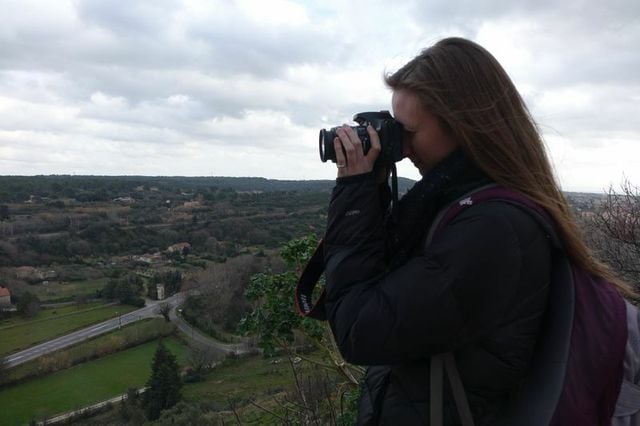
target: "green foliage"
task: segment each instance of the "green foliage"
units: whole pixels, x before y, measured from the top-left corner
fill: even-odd
[[[156,284],[160,283],[164,284],[165,293],[165,297],[168,297],[180,291],[183,279],[182,273],[178,270],[172,270],[170,271],[162,272],[154,274],[151,278],[151,283],[155,285]]]
[[[32,293],[27,291],[20,295],[17,302],[17,312],[26,318],[34,318],[38,313],[40,309],[40,301],[38,297]]]
[[[142,424],[146,421],[144,411],[140,408],[141,403],[141,399],[137,389],[130,386],[127,391],[126,397],[121,404],[118,411],[121,418],[127,422],[134,424]]]
[[[142,308],[145,304],[144,300],[139,296],[143,291],[143,281],[138,275],[132,274],[128,274],[123,277],[109,280],[105,286],[100,292],[100,296],[106,299],[113,300],[118,300],[120,303]]]
[[[161,411],[174,406],[181,398],[181,391],[182,385],[175,356],[160,342],[153,358],[151,375],[147,383],[147,389],[144,395],[144,404],[146,415],[149,420],[155,420],[159,418]]]
[[[342,426],[348,426],[356,424],[358,404],[361,392],[361,387],[351,387],[340,395],[340,413],[336,420],[337,425]]]
[[[163,411],[159,419],[153,424],[158,426],[187,425],[210,426],[215,426],[219,424],[217,420],[217,413],[205,404],[199,403],[189,403],[181,401],[173,407],[167,410]]]
[[[363,374],[363,368],[346,364],[338,351],[327,323],[301,317],[294,306],[294,292],[298,277],[317,246],[317,239],[312,235],[305,238],[291,240],[282,247],[281,255],[287,267],[285,272],[277,274],[260,273],[253,276],[246,292],[247,298],[253,302],[253,310],[241,321],[241,329],[246,333],[258,335],[265,355],[272,355],[279,349],[284,349],[291,356],[295,350],[292,346],[298,334],[304,336],[306,342],[311,342],[320,352],[320,360],[305,357],[306,361],[337,374],[342,377],[343,382],[339,382],[321,399],[328,401],[336,397],[346,401],[337,412],[330,403],[327,408],[319,399],[322,418],[327,415],[339,424],[347,424],[355,419],[356,406],[352,399],[357,398],[359,381]],[[306,389],[300,384],[296,375],[296,368],[291,364],[296,380],[296,392],[306,411],[316,416],[316,410],[309,403],[314,397],[317,386]],[[322,414],[327,409],[330,413]]]
[[[287,266],[287,271],[277,274],[259,273],[252,276],[245,295],[253,304],[253,310],[241,321],[240,330],[246,334],[254,334],[259,336],[262,349],[267,356],[274,355],[277,347],[281,347],[285,344],[291,344],[294,340],[294,330],[298,330],[309,337],[316,341],[320,340],[325,332],[323,324],[317,321],[301,317],[295,309],[293,297],[298,276],[303,266],[311,256],[317,244],[317,238],[312,235],[305,238],[292,240],[283,246],[281,255]]]

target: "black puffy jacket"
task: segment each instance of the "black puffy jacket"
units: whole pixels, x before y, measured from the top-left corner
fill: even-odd
[[[423,242],[412,249],[400,266],[390,270],[389,263],[394,254],[388,252],[389,227],[385,220],[386,203],[372,173],[339,180],[332,194],[325,240],[326,307],[328,319],[343,357],[349,362],[368,366],[358,413],[358,424],[429,425],[429,361],[432,354],[453,351],[477,426],[490,424],[527,373],[546,303],[550,277],[551,247],[544,232],[528,214],[517,207],[503,202],[489,202],[470,207],[457,217],[426,248],[423,238],[436,212],[468,191],[487,182],[473,174],[463,173],[458,176],[447,176],[424,197],[418,199],[430,207],[423,210],[426,217],[412,231]],[[457,411],[451,395],[445,385],[444,406],[445,425],[459,424]]]

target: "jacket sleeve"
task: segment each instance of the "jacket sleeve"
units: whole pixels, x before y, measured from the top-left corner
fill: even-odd
[[[351,363],[371,365],[418,360],[437,353],[449,351],[485,337],[499,325],[516,290],[521,268],[521,258],[518,237],[504,209],[490,212],[487,203],[467,209],[446,226],[433,242],[404,265],[386,276],[384,272],[384,235],[382,210],[378,208],[378,193],[373,182],[363,181],[353,184],[337,186],[332,197],[325,243],[326,304],[328,318],[338,345],[344,358]]]

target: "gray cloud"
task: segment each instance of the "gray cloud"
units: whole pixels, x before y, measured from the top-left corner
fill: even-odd
[[[382,72],[393,70],[442,36],[461,35],[477,40],[497,56],[522,91],[552,145],[561,143],[564,150],[601,148],[613,137],[628,148],[640,135],[637,107],[640,97],[640,49],[640,3],[633,0],[603,3],[579,0],[558,3],[550,1],[397,1],[392,6],[380,0],[305,2],[240,0],[233,2],[139,1],[124,5],[105,0],[80,0],[57,2],[0,0],[0,7],[7,18],[0,29],[0,171],[16,172],[34,164],[33,172],[65,172],[94,152],[104,160],[86,168],[104,173],[148,173],[173,167],[176,174],[197,174],[207,167],[203,154],[229,159],[215,166],[229,174],[261,174],[253,169],[263,163],[272,177],[296,177],[296,171],[289,171],[287,158],[303,163],[308,177],[330,177],[331,170],[316,164],[317,129],[341,124],[358,111],[389,108],[389,93],[382,83]],[[248,155],[265,156],[265,161],[253,160],[251,170],[241,164]],[[148,158],[145,165],[124,156]],[[239,160],[237,167],[226,169],[228,162]],[[280,146],[286,154],[273,156]]]

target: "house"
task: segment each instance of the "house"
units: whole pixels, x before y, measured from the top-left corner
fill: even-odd
[[[183,255],[187,252],[188,252],[191,246],[188,242],[182,242],[170,246],[166,249],[168,253],[172,253],[177,252]]]
[[[183,207],[187,209],[191,209],[196,208],[201,206],[201,202],[199,201],[189,201],[183,203]]]
[[[43,280],[44,276],[41,271],[34,267],[28,266],[22,266],[17,268],[16,269],[15,274],[16,278],[24,280],[34,281]]]
[[[135,261],[141,262],[149,264],[154,264],[159,262],[162,261],[162,253],[158,253],[150,254],[147,253],[139,256],[134,256],[133,259]]]
[[[10,298],[10,293],[9,289],[4,287],[0,287],[0,309],[7,308],[12,306]]]
[[[135,199],[131,198],[133,197],[118,197],[113,199],[113,202],[116,202],[126,204],[130,204],[135,202]]]
[[[32,282],[36,282],[46,280],[52,280],[58,277],[58,273],[54,270],[46,270],[44,271],[34,267],[28,266],[23,266],[16,268],[15,273],[16,278]]]

